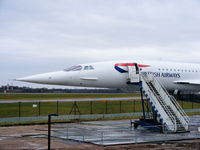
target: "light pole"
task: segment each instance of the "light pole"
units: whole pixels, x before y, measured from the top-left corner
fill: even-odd
[[[58,116],[58,114],[49,114],[48,117],[48,150],[50,150],[51,142],[50,144],[51,140],[51,116]]]

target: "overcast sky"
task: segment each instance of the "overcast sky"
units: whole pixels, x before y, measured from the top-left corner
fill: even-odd
[[[8,80],[34,74],[60,70],[75,64],[90,62],[100,61],[128,59],[135,59],[169,61],[189,62],[200,63],[200,0],[0,0],[0,66],[1,70],[0,79],[0,85],[4,85],[11,82],[15,85],[26,85],[36,87],[39,85],[33,84],[27,84],[9,81]],[[48,86],[42,85],[42,87],[55,87],[53,86]]]

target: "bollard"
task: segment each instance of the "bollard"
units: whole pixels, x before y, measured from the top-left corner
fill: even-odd
[[[50,141],[51,143],[51,117],[54,116],[58,116],[58,114],[49,114],[48,117],[48,150],[52,149],[50,148],[51,144]]]

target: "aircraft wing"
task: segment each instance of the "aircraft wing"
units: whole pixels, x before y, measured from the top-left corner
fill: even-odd
[[[196,85],[200,85],[200,80],[179,80],[177,81],[173,81],[174,83],[179,84],[187,84]]]

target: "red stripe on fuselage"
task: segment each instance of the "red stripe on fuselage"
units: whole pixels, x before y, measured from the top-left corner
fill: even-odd
[[[116,64],[114,65],[116,66],[135,66],[135,63],[118,63]],[[150,65],[148,65],[138,64],[138,67],[150,67]]]

